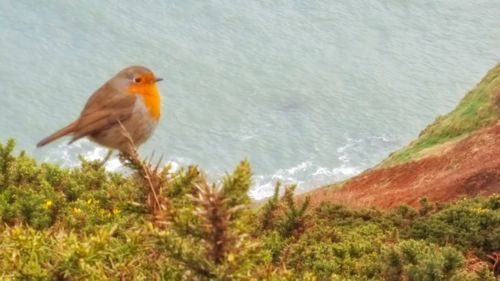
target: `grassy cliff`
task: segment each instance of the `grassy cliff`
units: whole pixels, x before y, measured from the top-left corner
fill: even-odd
[[[490,70],[480,83],[465,96],[454,110],[444,116],[440,116],[431,124],[420,133],[419,137],[404,148],[391,154],[388,158],[383,161],[382,165],[387,166],[399,164],[414,160],[426,155],[427,151],[436,146],[462,137],[478,129],[494,124],[500,120],[500,63],[497,66]]]

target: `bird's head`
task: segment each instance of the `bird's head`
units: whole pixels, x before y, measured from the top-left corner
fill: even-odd
[[[157,78],[152,71],[145,67],[141,66],[130,66],[119,72],[113,79],[113,81],[117,87],[125,90],[129,94],[142,96],[146,106],[154,118],[158,119],[160,115],[160,95],[156,83],[163,80],[162,78]]]
[[[156,83],[163,80],[162,78],[157,78],[152,71],[145,67],[141,66],[131,66],[124,69],[118,73],[115,77],[118,80],[120,80],[120,84],[125,85],[130,93],[141,94],[148,94],[152,89],[156,89]]]

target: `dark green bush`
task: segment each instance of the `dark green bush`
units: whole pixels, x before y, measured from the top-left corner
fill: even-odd
[[[472,249],[483,255],[500,249],[500,207],[500,196],[493,196],[488,199],[461,200],[429,216],[422,217],[415,220],[413,224],[407,231],[408,237],[426,240],[443,245],[448,244],[452,244],[462,250]]]

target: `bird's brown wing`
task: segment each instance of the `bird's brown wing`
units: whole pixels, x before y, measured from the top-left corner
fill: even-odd
[[[121,92],[115,89],[107,83],[91,96],[81,113],[80,117],[76,122],[76,126],[73,133],[73,137],[70,143],[75,141],[83,137],[88,136],[109,128],[115,125],[119,122],[123,122],[131,116],[137,97],[137,96]]]

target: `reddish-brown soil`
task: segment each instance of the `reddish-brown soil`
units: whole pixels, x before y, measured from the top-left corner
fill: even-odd
[[[500,122],[494,126],[480,130],[461,140],[445,144],[433,151],[432,155],[415,161],[390,167],[378,167],[368,170],[344,183],[341,188],[323,188],[310,192],[312,206],[317,205],[324,200],[352,207],[371,207],[390,208],[404,203],[417,207],[420,198],[425,197],[432,201],[444,202],[464,197],[470,197],[481,195],[500,194]]]

